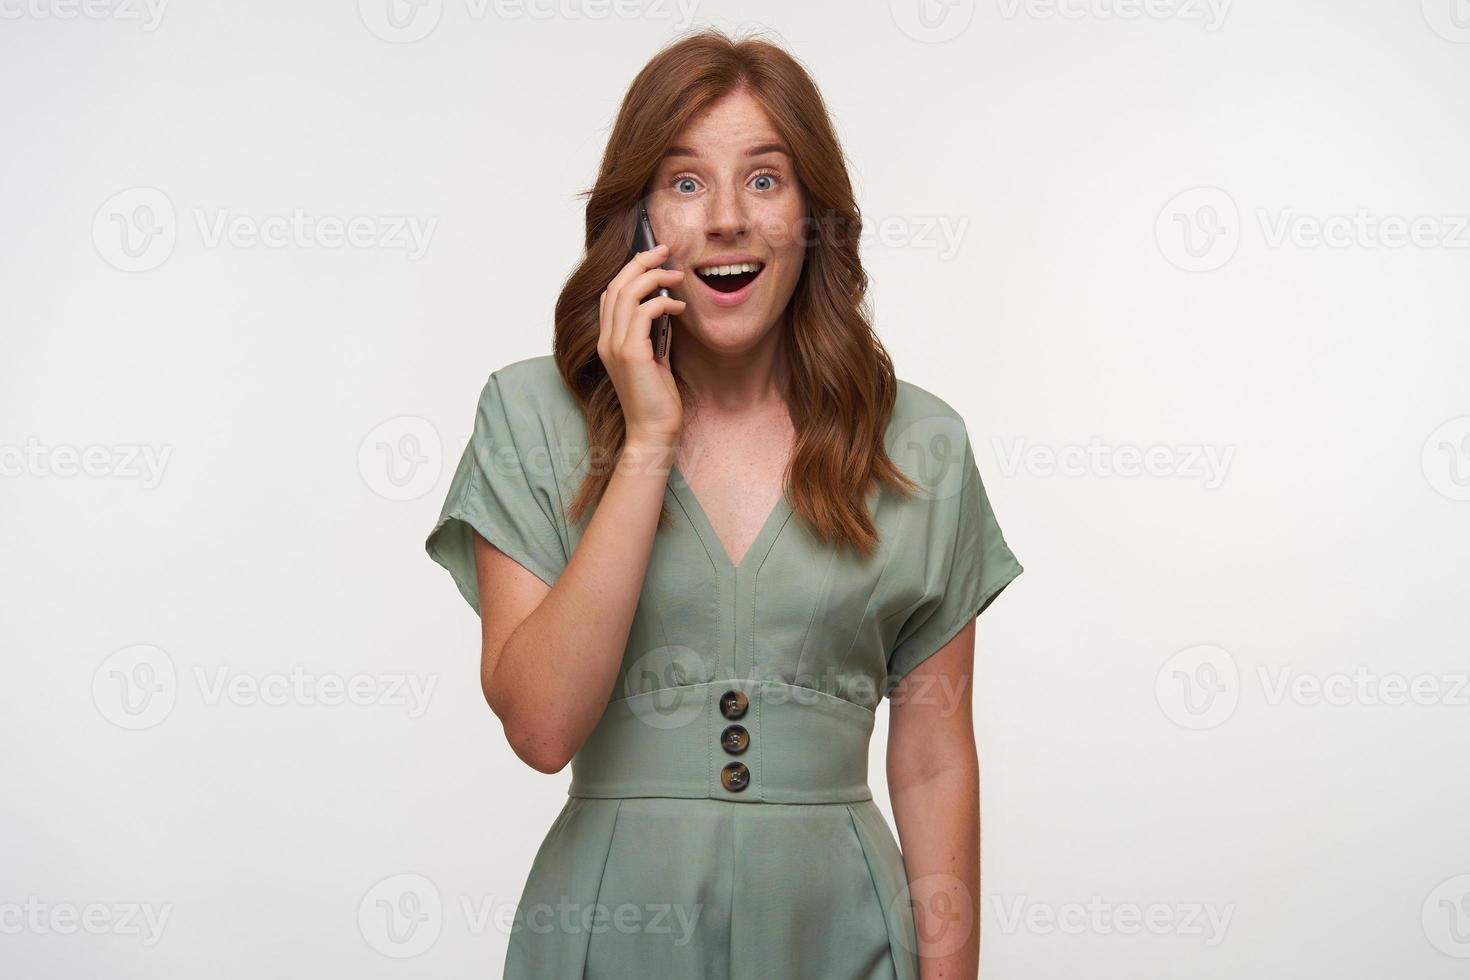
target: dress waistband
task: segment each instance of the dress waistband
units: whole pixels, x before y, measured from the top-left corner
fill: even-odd
[[[783,803],[840,803],[873,799],[867,780],[868,749],[875,716],[869,709],[817,690],[779,682],[729,679],[663,689],[613,701],[572,760],[569,796],[599,798],[649,797],[712,798],[736,802]]]

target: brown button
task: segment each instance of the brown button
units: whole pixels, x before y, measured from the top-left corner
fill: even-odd
[[[731,719],[741,718],[746,712],[748,707],[748,698],[744,692],[734,689],[725,691],[720,700],[720,710],[725,717]]]
[[[721,743],[726,752],[732,754],[739,754],[746,750],[749,744],[749,738],[748,731],[741,725],[730,725],[724,729],[721,738]]]
[[[721,782],[726,789],[732,792],[738,792],[742,790],[748,785],[749,777],[749,770],[743,763],[733,762],[726,765],[721,771]]]

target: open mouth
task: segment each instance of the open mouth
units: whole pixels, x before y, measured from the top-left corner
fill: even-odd
[[[738,292],[751,284],[761,273],[765,265],[759,262],[707,267],[695,270],[701,281],[716,292],[729,294]]]

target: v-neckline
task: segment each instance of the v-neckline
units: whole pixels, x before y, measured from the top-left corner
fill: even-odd
[[[769,512],[756,536],[741,557],[738,564],[732,560],[687,479],[676,464],[671,464],[669,489],[678,498],[693,521],[707,551],[728,571],[737,574],[747,566],[752,558],[759,562],[774,543],[774,539],[792,513],[788,493],[784,485],[781,494]]]

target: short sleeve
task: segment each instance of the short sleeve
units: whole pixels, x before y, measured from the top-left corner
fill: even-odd
[[[921,600],[901,626],[888,659],[889,691],[908,673],[955,637],[968,622],[980,614],[1023,569],[1002,535],[966,436],[958,491],[926,502],[931,510],[923,543],[925,551],[920,565],[924,579]]]
[[[461,593],[478,615],[480,599],[473,549],[473,530],[550,586],[568,563],[559,521],[559,497],[546,431],[534,409],[535,399],[506,391],[498,372],[492,374],[481,392],[472,433],[457,466],[437,522],[424,545],[430,557],[449,571]]]

